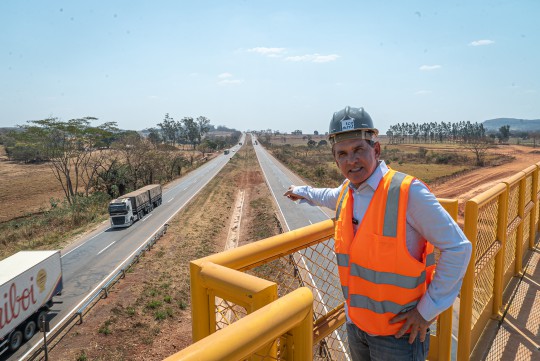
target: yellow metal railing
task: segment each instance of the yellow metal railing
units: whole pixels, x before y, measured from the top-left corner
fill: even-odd
[[[166,360],[311,360],[349,360],[343,301],[333,251],[334,220],[328,220],[191,262],[191,293],[193,345]],[[540,162],[466,202],[464,231],[473,246],[473,253],[462,286],[460,297],[458,360],[468,360],[471,352],[490,318],[500,318],[504,309],[503,291],[511,279],[522,272],[522,261],[527,248],[532,248],[540,228],[539,215],[540,183],[539,174]],[[439,316],[435,334],[431,335],[429,360],[451,360],[452,307]],[[456,200],[439,200],[451,216],[456,220],[458,204]],[[304,309],[305,298],[295,296],[300,289],[312,295],[309,315]],[[301,319],[310,324],[300,326]]]
[[[528,248],[533,248],[538,231],[538,207],[539,203],[538,178],[540,162],[506,179],[489,190],[466,202],[464,230],[467,237],[472,242],[472,256],[461,288],[457,360],[468,360],[469,356],[491,318],[500,320],[507,305],[503,304],[503,292],[514,276],[521,276],[523,271],[523,259]]]
[[[176,361],[180,360],[189,361],[233,361],[245,359],[257,351],[262,344],[272,343],[274,339],[286,334],[287,346],[283,353],[283,359],[290,360],[308,360],[311,356],[313,343],[312,336],[313,329],[312,314],[313,295],[308,288],[302,287],[286,295],[236,322],[228,327],[205,338],[185,349],[167,358],[166,361]]]

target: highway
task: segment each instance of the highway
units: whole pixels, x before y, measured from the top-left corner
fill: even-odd
[[[86,235],[61,251],[64,289],[61,296],[55,297],[56,303],[51,310],[53,317],[50,324],[51,333],[66,319],[79,309],[90,297],[102,287],[110,277],[127,265],[130,261],[157,231],[190,201],[212,178],[216,176],[241,146],[237,145],[231,148],[231,152],[227,155],[222,154],[213,159],[179,179],[171,183],[163,191],[163,203],[130,227],[126,228],[111,228],[108,220],[92,232]],[[42,345],[43,337],[39,332],[6,360],[13,361],[28,358],[36,349]],[[244,144],[245,134],[240,141]]]

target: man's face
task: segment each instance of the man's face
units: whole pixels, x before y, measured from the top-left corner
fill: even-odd
[[[378,142],[372,147],[365,139],[348,139],[335,144],[333,150],[334,157],[336,161],[337,166],[345,177],[350,180],[353,185],[357,187],[369,178],[377,166],[380,154],[380,146]]]

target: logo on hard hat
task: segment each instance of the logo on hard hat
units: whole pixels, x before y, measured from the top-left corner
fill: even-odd
[[[344,119],[341,121],[341,125],[342,131],[354,130],[354,119]]]

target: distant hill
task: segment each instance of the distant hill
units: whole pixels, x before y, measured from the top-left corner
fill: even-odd
[[[527,132],[534,131],[540,131],[540,119],[526,120],[528,119],[504,118],[497,118],[495,119],[486,120],[482,123],[487,131],[498,131],[500,127],[506,125],[510,125],[510,131],[523,131]]]

